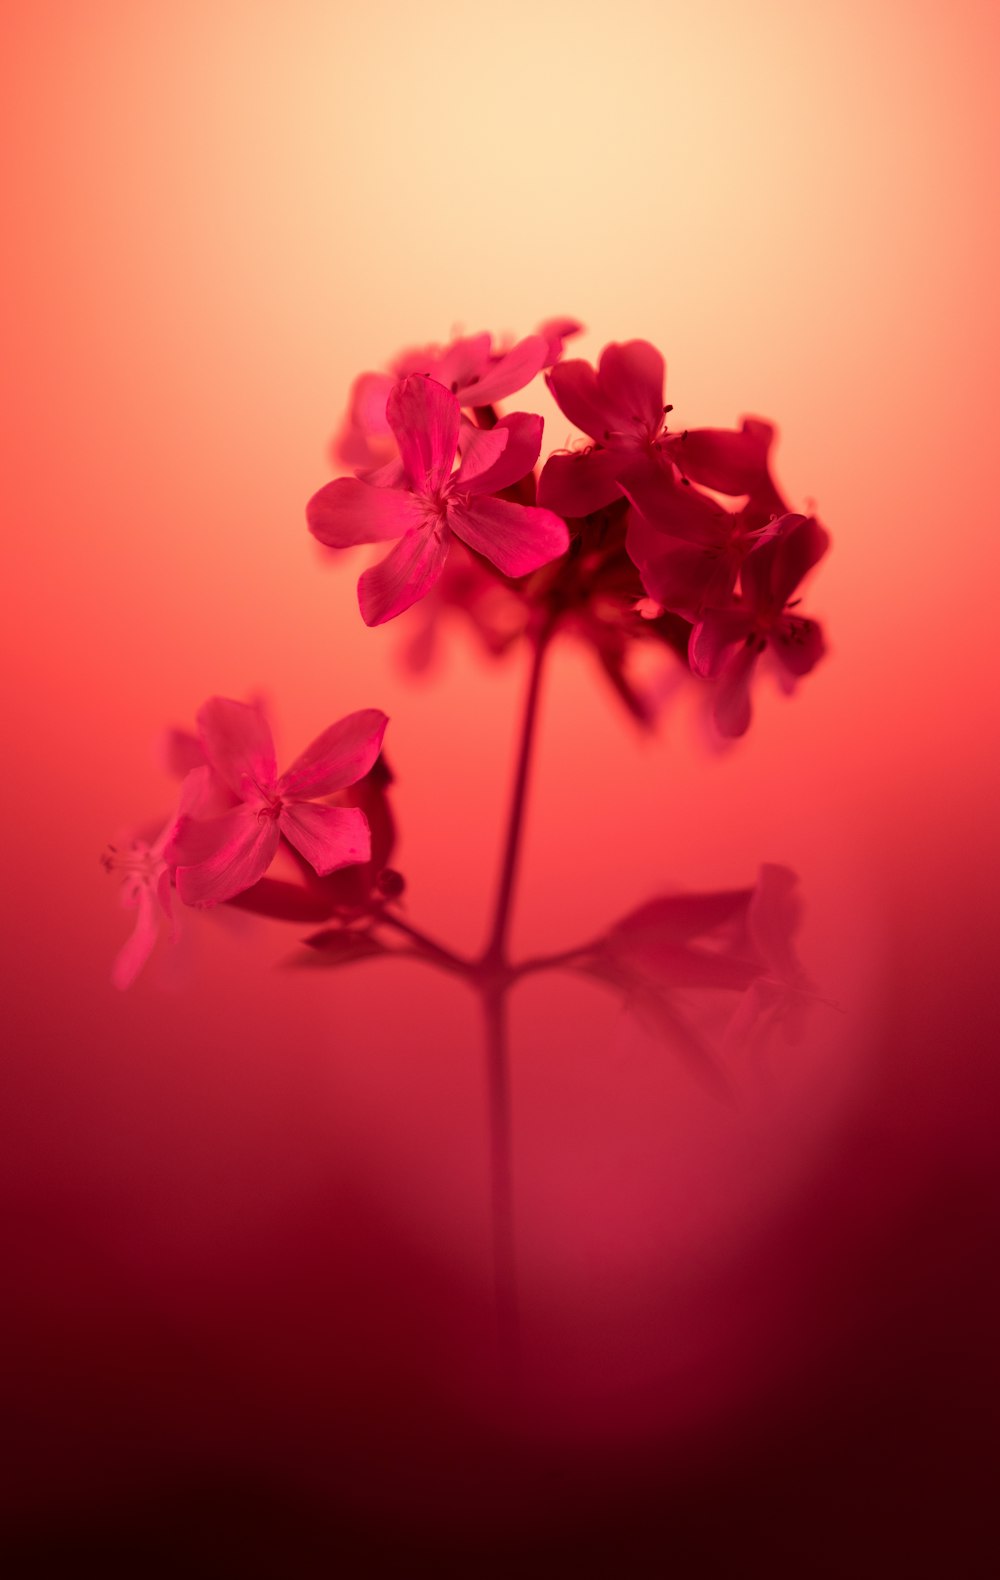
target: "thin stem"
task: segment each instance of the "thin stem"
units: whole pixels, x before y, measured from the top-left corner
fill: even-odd
[[[485,1018],[490,1141],[490,1180],[495,1306],[502,1365],[509,1367],[516,1365],[519,1343],[513,1210],[511,1102],[506,988],[502,985],[481,991]]]
[[[470,962],[443,946],[424,932],[405,921],[394,913],[386,910],[379,915],[379,924],[390,926],[407,936],[417,944],[420,952],[431,955],[449,968],[466,973],[470,967]]]
[[[505,965],[507,935],[518,863],[528,781],[537,715],[543,663],[555,626],[555,619],[551,616],[535,635],[532,662],[522,724],[520,744],[492,930],[484,961],[496,966]]]
[[[597,945],[589,944],[568,949],[551,955],[530,957],[514,966],[511,971],[511,981],[518,980],[526,976],[556,969],[574,967],[581,961],[589,959],[594,955]]]

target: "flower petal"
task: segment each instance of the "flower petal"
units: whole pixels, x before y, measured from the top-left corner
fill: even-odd
[[[341,478],[325,485],[307,503],[306,516],[309,529],[320,542],[331,548],[344,548],[363,543],[385,541],[401,537],[419,523],[423,515],[421,501],[406,488],[378,487],[356,478]]]
[[[537,334],[523,339],[502,355],[477,379],[460,385],[457,394],[460,404],[477,406],[490,405],[523,389],[544,367],[548,358],[549,342],[544,336]]]
[[[830,541],[829,534],[815,519],[792,516],[786,519],[792,524],[786,531],[775,535],[774,557],[771,575],[771,592],[776,604],[781,608],[787,603],[806,575],[826,553]]]
[[[451,473],[459,438],[460,412],[458,401],[443,385],[422,375],[413,374],[394,384],[387,404],[387,419],[396,438],[402,459],[412,486],[419,494],[438,492]]]
[[[112,968],[111,979],[114,986],[122,992],[130,986],[149,957],[157,939],[160,923],[160,907],[152,889],[147,885],[143,885],[137,895],[136,919],[134,929],[117,954]]]
[[[569,543],[569,535],[564,521],[550,511],[486,496],[475,496],[461,503],[454,501],[449,508],[449,523],[456,535],[472,548],[486,557],[506,575],[513,577],[523,576],[565,553]]]
[[[704,678],[718,674],[728,649],[740,643],[744,643],[755,627],[752,612],[741,606],[734,606],[727,609],[709,610],[692,630],[689,643],[689,661],[692,671]]]
[[[200,826],[198,835],[215,846],[213,852],[197,864],[178,867],[176,877],[178,893],[185,904],[202,907],[218,904],[249,888],[263,876],[274,857],[280,839],[277,820],[270,816],[260,816],[257,806],[244,804],[222,817]]]
[[[479,428],[463,418],[461,422],[459,444],[461,459],[458,469],[453,478],[454,484],[465,489],[470,488],[474,480],[492,468],[502,455],[508,444],[509,432],[498,423],[494,428]]]
[[[306,802],[283,806],[278,821],[281,832],[322,877],[344,865],[367,862],[371,852],[371,841],[367,819],[357,807],[329,807]]]
[[[538,326],[536,333],[546,338],[547,346],[545,367],[549,367],[561,358],[565,340],[582,332],[584,326],[574,319],[567,317],[556,317],[546,320]]]
[[[556,364],[547,375],[546,382],[559,408],[574,426],[590,436],[596,442],[602,440],[608,425],[608,413],[604,395],[599,389],[595,369],[583,359],[569,359]]]
[[[447,528],[436,525],[424,526],[419,530],[408,533],[383,561],[364,572],[358,583],[359,604],[364,622],[370,626],[380,624],[399,615],[428,592],[438,579],[445,563],[450,535]]]
[[[283,797],[294,800],[322,797],[354,784],[370,771],[379,754],[388,718],[378,709],[365,709],[353,713],[329,727],[302,752],[278,781],[278,791]]]
[[[645,903],[614,924],[607,936],[607,942],[621,948],[637,944],[651,948],[661,944],[683,944],[720,930],[746,914],[755,892],[749,888],[714,892],[662,896]]]
[[[456,338],[446,349],[427,361],[426,366],[422,368],[415,364],[405,370],[409,372],[425,372],[436,379],[458,397],[467,385],[474,383],[489,369],[492,337],[487,331],[475,335]],[[460,398],[460,405],[468,405],[473,403]]]
[[[378,373],[363,373],[357,377],[352,387],[350,399],[350,417],[353,424],[367,435],[388,436],[390,430],[386,415],[386,405],[394,381],[390,375]]]
[[[496,493],[521,481],[533,468],[538,457],[543,432],[543,419],[537,414],[515,413],[499,420],[490,433],[506,435],[505,446],[494,463],[488,468],[469,477],[466,470],[464,457],[457,481],[464,490],[471,493]]]
[[[818,622],[807,617],[801,617],[796,614],[785,614],[778,624],[771,645],[775,657],[786,671],[793,676],[809,674],[825,653],[825,642],[821,626]]]
[[[772,614],[782,609],[806,573],[825,551],[829,541],[828,534],[814,520],[790,512],[778,520],[758,545],[747,556],[741,569],[741,587],[747,599],[758,612]]]
[[[800,926],[802,909],[798,878],[792,870],[782,865],[765,863],[761,867],[747,916],[748,931],[756,949],[768,969],[781,980],[788,982],[804,982],[804,973],[794,949],[793,939]]]
[[[598,448],[587,451],[556,453],[549,456],[541,473],[538,488],[538,504],[565,517],[581,518],[612,503],[622,495],[617,479],[634,459],[634,451],[619,449]]]
[[[645,592],[666,610],[697,620],[706,610],[729,603],[735,584],[735,564],[728,556],[701,546],[663,536],[636,512],[630,512],[626,533],[626,550],[639,571]]]
[[[273,739],[267,722],[259,708],[231,699],[213,697],[203,705],[197,715],[198,732],[208,763],[237,795],[243,797],[256,788],[265,792],[273,786],[277,771]]]
[[[609,344],[602,353],[597,376],[597,386],[603,406],[618,414],[632,426],[657,432],[662,426],[664,414],[663,394],[665,381],[665,365],[661,353],[645,340],[635,340],[620,344]]]
[[[749,727],[751,715],[750,683],[759,652],[756,646],[744,645],[736,649],[720,675],[713,708],[713,717],[721,735],[732,738],[742,736]]]
[[[696,489],[676,482],[671,468],[651,465],[645,461],[631,466],[620,476],[620,488],[636,509],[654,528],[670,537],[704,545],[720,545],[727,542],[732,532],[733,516],[715,501]]]
[[[775,432],[771,424],[761,419],[745,418],[739,430],[693,429],[672,437],[668,442],[671,456],[684,475],[696,482],[722,493],[735,496],[754,494],[767,480],[768,456]]]

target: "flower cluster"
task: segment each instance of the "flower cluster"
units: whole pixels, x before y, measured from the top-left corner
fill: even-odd
[[[391,825],[382,806],[388,774],[378,760],[387,719],[379,710],[361,710],[328,727],[279,776],[271,730],[261,707],[215,696],[198,711],[196,735],[173,732],[170,756],[184,772],[176,811],[153,840],[135,837],[123,847],[109,846],[101,859],[107,870],[122,873],[122,904],[137,913],[135,928],[116,959],[112,975],[116,986],[127,988],[150,955],[164,921],[170,921],[176,937],[182,907],[208,908],[232,900],[263,914],[318,921],[341,910],[363,909],[383,870],[392,842]],[[304,876],[301,884],[265,877],[282,845]],[[336,886],[343,870],[351,874],[351,886]],[[378,849],[369,811],[374,812],[380,838]]]
[[[371,626],[395,618],[429,595],[433,610],[410,648],[416,667],[426,663],[438,617],[448,608],[464,612],[490,652],[500,653],[540,622],[557,622],[586,642],[632,713],[647,722],[651,708],[629,679],[629,655],[636,643],[658,640],[687,657],[692,675],[712,681],[714,722],[723,736],[743,735],[751,719],[751,682],[765,654],[786,691],[816,664],[825,649],[820,625],[798,611],[800,582],[827,550],[828,535],[815,519],[790,510],[770,473],[774,426],[750,417],[737,429],[671,429],[663,357],[648,341],[607,345],[596,365],[562,356],[565,341],[580,326],[558,319],[503,352],[484,333],[401,355],[389,374],[366,373],[357,380],[335,453],[363,465],[317,491],[307,506],[307,522],[316,539],[331,549],[397,539],[387,557],[360,576],[358,603]],[[518,411],[500,417],[496,402],[519,392],[542,369],[556,405],[582,436],[572,447],[551,451],[536,477],[543,427],[541,416]]]
[[[555,632],[584,641],[631,715],[650,724],[654,709],[630,673],[633,650],[652,641],[687,659],[691,674],[711,684],[715,722],[723,735],[740,736],[751,722],[751,680],[765,656],[789,689],[824,653],[820,626],[799,611],[798,585],[826,551],[828,535],[813,517],[790,511],[769,471],[774,427],[750,417],[737,429],[672,429],[661,353],[642,339],[608,345],[595,366],[563,355],[579,324],[565,317],[504,348],[482,333],[402,354],[388,372],[360,375],[335,444],[337,460],[354,471],[322,486],[306,506],[309,530],[327,548],[393,544],[359,579],[359,605],[366,624],[381,625],[411,611],[409,654],[414,669],[428,666],[443,616],[460,611],[493,656],[530,645],[536,667]],[[262,915],[321,926],[307,941],[322,964],[341,964],[372,953],[392,953],[383,930],[408,936],[407,948],[439,966],[493,982],[499,969],[511,983],[534,965],[511,966],[504,945],[524,796],[518,796],[497,916],[485,954],[469,961],[428,940],[394,910],[405,885],[389,863],[396,836],[387,793],[392,778],[380,754],[387,717],[368,708],[332,724],[281,773],[265,712],[259,705],[214,697],[199,710],[196,733],[173,732],[169,757],[182,782],[176,809],[166,823],[104,853],[105,866],[123,875],[122,903],[137,914],[134,931],[116,959],[112,979],[122,988],[134,979],[165,925],[176,936],[184,909],[235,905]],[[620,989],[692,1049],[697,1040],[679,1016],[674,996],[692,986],[740,992],[744,1027],[785,1017],[808,993],[791,950],[794,879],[782,869],[765,867],[756,890],[651,901],[589,945],[558,958]],[[556,405],[581,438],[542,457],[543,417],[535,412],[497,410],[543,372]],[[535,718],[530,705],[525,720],[526,744]],[[281,851],[286,876],[270,871]]]

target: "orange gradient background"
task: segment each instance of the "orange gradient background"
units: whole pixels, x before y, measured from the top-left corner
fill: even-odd
[[[4,357],[7,1079],[11,1381],[18,1467],[7,1483],[19,1550],[157,1574],[148,1553],[246,1552],[231,1572],[309,1573],[307,1553],[459,1551],[474,1574],[491,1552],[617,1550],[619,1525],[662,1557],[836,1575],[864,1537],[886,1566],[932,1488],[971,1544],[984,1483],[979,1447],[990,1323],[980,1252],[995,1200],[995,1076],[987,1018],[995,932],[996,644],[997,10],[977,2],[574,4],[113,3],[7,6],[0,49],[5,159]],[[386,709],[410,915],[457,945],[477,947],[487,926],[523,676],[520,658],[488,669],[457,628],[433,677],[416,683],[399,663],[406,622],[366,631],[353,592],[365,553],[323,558],[304,527],[304,502],[331,473],[327,449],[354,374],[458,328],[522,335],[557,313],[588,326],[570,355],[636,336],[662,347],[678,426],[731,425],[746,412],[778,422],[777,474],[794,508],[814,505],[835,543],[808,590],[831,654],[790,703],[763,685],[750,736],[721,756],[705,750],[694,695],[685,690],[653,739],[637,734],[581,649],[558,646],[547,682],[514,933],[521,951],[564,948],[663,889],[739,886],[770,860],[799,872],[807,905],[801,955],[836,1009],[819,1013],[804,1047],[734,1071],[741,1101],[725,1113],[594,988],[572,981],[526,985],[513,1004],[514,1171],[525,1341],[525,1396],[512,1403],[491,1364],[486,1113],[475,1001],[416,967],[366,964],[342,975],[271,970],[293,952],[294,929],[194,918],[189,977],[173,986],[160,956],[125,997],[107,979],[128,922],[96,858],[110,838],[169,811],[173,793],[154,744],[210,695],[267,695],[285,760],[334,719],[360,706]],[[549,446],[569,431],[539,383],[507,406],[544,411]],[[758,1513],[749,1550],[714,1528],[721,1510],[743,1531],[751,1501]]]

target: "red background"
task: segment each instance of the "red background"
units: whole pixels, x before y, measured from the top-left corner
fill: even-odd
[[[9,1522],[22,1571],[271,1573],[410,1572],[419,1554],[466,1571],[646,1572],[865,1574],[972,1572],[984,1553],[994,1319],[986,1252],[996,1201],[994,971],[996,514],[991,486],[997,345],[996,14],[987,4],[727,4],[466,6],[50,3],[6,9],[2,52],[8,281],[4,295],[7,765],[4,777],[8,1256]],[[364,557],[322,562],[303,524],[303,502],[330,473],[325,451],[354,373],[459,326],[520,334],[564,311],[586,321],[583,355],[635,335],[661,345],[680,422],[730,424],[747,411],[779,422],[778,473],[794,505],[814,501],[835,542],[809,593],[832,653],[791,704],[765,690],[748,740],[722,757],[707,753],[687,694],[652,740],[639,737],[573,644],[558,648],[547,686],[515,936],[524,951],[568,945],[659,890],[748,883],[763,859],[798,870],[807,901],[804,962],[839,1009],[818,1014],[805,1047],[737,1068],[738,1109],[718,1106],[595,989],[572,982],[526,985],[513,1004],[514,1170],[525,1345],[523,1392],[513,1399],[492,1364],[485,1098],[475,1001],[415,966],[365,964],[345,974],[273,972],[294,941],[280,926],[192,924],[190,976],[171,989],[156,961],[126,997],[107,980],[126,922],[96,858],[110,837],[169,810],[173,790],[151,747],[211,694],[267,692],[286,756],[354,707],[386,709],[412,915],[469,948],[486,928],[522,676],[516,662],[489,670],[457,632],[433,681],[416,685],[399,666],[400,627],[365,631],[352,590]],[[554,444],[567,437],[543,391],[531,390]]]

